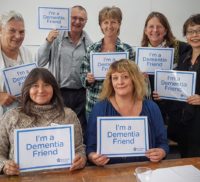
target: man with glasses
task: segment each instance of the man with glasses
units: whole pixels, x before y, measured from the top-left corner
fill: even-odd
[[[81,123],[83,131],[83,133],[86,125],[85,110],[86,92],[81,83],[80,76],[80,66],[84,56],[86,52],[87,47],[92,44],[92,42],[89,37],[83,29],[87,21],[87,13],[85,9],[81,6],[74,6],[71,10],[71,32],[54,30],[50,31],[43,45],[41,45],[38,51],[38,56],[37,60],[38,66],[44,66],[48,64],[49,69],[54,75],[60,86],[60,88],[64,101],[65,106],[70,108],[75,111]]]

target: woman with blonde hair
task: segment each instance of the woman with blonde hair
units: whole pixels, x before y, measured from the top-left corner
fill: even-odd
[[[158,107],[153,101],[144,99],[146,94],[146,86],[143,75],[140,71],[135,63],[129,60],[122,59],[113,63],[112,63],[107,73],[106,78],[104,81],[102,91],[100,95],[100,102],[96,103],[93,109],[89,118],[87,132],[87,153],[89,161],[99,166],[103,166],[107,164],[115,163],[119,163],[141,161],[149,160],[153,162],[157,162],[161,160],[165,157],[168,152],[168,148],[166,131],[163,122],[162,116]],[[97,145],[97,117],[102,116],[148,116],[149,144],[149,149],[146,153],[146,157],[128,157],[108,158],[107,156],[98,154],[96,153]]]
[[[81,78],[83,86],[87,89],[86,106],[86,116],[88,117],[94,105],[98,100],[99,93],[101,92],[102,88],[103,80],[96,80],[91,72],[90,65],[90,53],[95,52],[128,52],[129,54],[129,59],[133,59],[133,51],[131,46],[121,41],[118,36],[119,36],[122,19],[122,13],[120,9],[120,8],[114,6],[112,7],[104,7],[99,13],[99,25],[104,36],[100,41],[95,43],[88,48],[86,55],[82,63],[81,68]]]

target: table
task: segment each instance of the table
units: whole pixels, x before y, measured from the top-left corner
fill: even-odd
[[[71,172],[67,169],[60,169],[48,171],[27,172],[22,174],[19,175],[21,176],[11,176],[11,177],[3,175],[0,176],[0,182],[136,182],[135,176],[133,174],[136,167],[141,166],[145,166],[149,167],[153,169],[168,167],[176,166],[189,165],[193,165],[199,169],[200,169],[200,157],[195,158],[176,159],[170,160],[164,160],[158,163],[146,162],[140,162],[120,164],[108,165],[104,167],[90,166],[84,168],[84,169]]]

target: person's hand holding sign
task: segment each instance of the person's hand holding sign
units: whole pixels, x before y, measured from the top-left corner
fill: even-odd
[[[16,99],[16,97],[11,95],[10,94],[5,92],[1,92],[0,95],[0,105],[8,106],[13,103]]]
[[[166,152],[161,148],[151,148],[153,149],[149,149],[146,153],[146,157],[149,158],[150,161],[153,162],[158,162],[163,159],[166,155]]]
[[[87,78],[86,79],[89,84],[91,84],[95,82],[95,79],[93,74],[91,73],[87,73]]]
[[[53,39],[56,39],[59,33],[59,31],[55,29],[53,30],[51,30],[48,35],[46,39],[49,43],[51,43],[55,40]]]
[[[188,97],[187,102],[189,103],[187,104],[196,105],[200,105],[200,95],[196,94],[195,95]]]
[[[75,157],[75,160],[74,158],[73,163],[70,169],[70,171],[72,171],[78,169],[84,168],[86,164],[86,160],[87,161],[85,156],[82,156],[77,154]]]
[[[161,100],[159,94],[155,91],[153,91],[153,99],[156,100]]]
[[[4,166],[3,169],[3,173],[7,175],[19,175],[20,171],[19,172],[19,167],[14,161],[10,160],[6,161]]]
[[[104,155],[98,154],[95,152],[91,152],[88,157],[89,157],[89,160],[98,166],[102,166],[106,165],[109,161],[110,159]]]

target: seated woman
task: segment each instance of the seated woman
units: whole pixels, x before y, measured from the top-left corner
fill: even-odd
[[[122,59],[111,64],[106,76],[100,96],[101,101],[96,104],[95,105],[90,115],[88,123],[87,134],[87,147],[86,149],[89,160],[93,163],[99,166],[103,166],[107,164],[115,163],[119,163],[141,161],[149,160],[153,162],[158,162],[164,158],[168,152],[167,136],[165,127],[164,126],[162,116],[158,107],[153,101],[149,100],[143,100],[147,90],[145,85],[144,77],[134,62],[128,60]],[[146,153],[146,157],[130,157],[108,158],[107,156],[98,154],[96,153],[97,147],[97,116],[148,116],[149,144],[149,149]]]
[[[62,98],[59,89],[58,85],[54,77],[47,69],[41,68],[35,68],[30,72],[25,81],[22,90],[22,106],[8,111],[4,114],[0,121],[0,169],[1,173],[8,175],[17,175],[20,173],[18,165],[14,161],[14,129],[49,126],[53,123],[62,125],[63,124],[74,124],[75,132],[75,158],[72,165],[70,169],[71,170],[79,169],[84,167],[86,163],[85,148],[83,141],[82,135],[81,126],[78,119],[76,115],[72,110],[68,108],[64,108]]]

